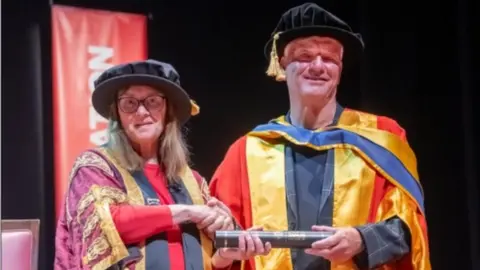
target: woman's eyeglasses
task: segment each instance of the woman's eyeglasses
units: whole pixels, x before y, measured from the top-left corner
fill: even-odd
[[[137,111],[140,106],[141,105],[142,105],[149,111],[160,109],[164,104],[165,102],[165,97],[160,95],[152,95],[140,100],[133,97],[126,96],[118,98],[117,102],[118,106],[119,109],[125,113],[133,113]]]

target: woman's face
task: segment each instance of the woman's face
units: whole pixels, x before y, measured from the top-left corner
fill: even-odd
[[[167,100],[160,92],[149,86],[130,86],[127,90],[120,93],[117,100],[117,105],[120,122],[127,136],[132,142],[138,146],[151,145],[155,144],[162,133],[165,126],[167,105]]]

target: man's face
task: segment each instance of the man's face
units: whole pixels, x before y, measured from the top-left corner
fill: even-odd
[[[331,38],[314,36],[315,37],[301,38],[294,40],[287,45],[284,55],[281,60],[282,65],[286,71],[286,78],[291,97],[296,96],[302,99],[307,98],[314,102],[322,102],[322,100],[329,100],[332,96],[336,94],[336,88],[340,80],[342,67],[343,47],[338,41]]]

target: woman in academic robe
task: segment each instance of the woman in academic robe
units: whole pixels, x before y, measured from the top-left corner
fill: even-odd
[[[119,65],[105,71],[95,82],[95,89],[92,96],[92,105],[99,115],[109,120],[108,143],[100,147],[83,151],[75,161],[69,177],[69,185],[56,230],[56,249],[54,269],[129,269],[146,270],[169,269],[217,269],[229,266],[233,260],[246,258],[269,251],[255,246],[260,240],[254,237],[244,238],[244,249],[215,251],[212,242],[212,235],[217,230],[228,230],[234,228],[231,212],[220,202],[209,196],[208,187],[203,177],[189,167],[189,153],[181,129],[190,116],[197,114],[199,109],[180,85],[179,76],[172,65],[154,60],[148,60]],[[245,249],[256,250],[261,252],[246,252]]]

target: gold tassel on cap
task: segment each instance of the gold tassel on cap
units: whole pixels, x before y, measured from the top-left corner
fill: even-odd
[[[281,66],[279,62],[279,59],[277,51],[276,43],[279,38],[280,33],[282,32],[279,32],[274,35],[272,43],[272,47],[270,55],[270,61],[269,66],[266,72],[268,76],[275,77],[276,81],[281,81],[285,80],[285,72]]]
[[[191,110],[191,115],[194,116],[198,115],[200,111],[200,107],[197,105],[195,101],[191,99],[190,102],[192,107]]]

